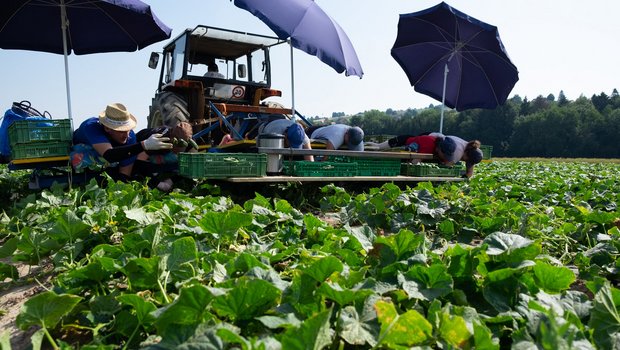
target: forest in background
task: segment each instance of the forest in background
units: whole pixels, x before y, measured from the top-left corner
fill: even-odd
[[[541,95],[531,100],[516,95],[494,110],[476,109],[458,112],[447,108],[444,112],[443,134],[455,135],[467,140],[479,139],[482,144],[493,146],[493,157],[553,157],[576,158],[620,158],[620,147],[618,143],[620,136],[620,96],[616,88],[609,96],[604,92],[589,98],[582,96],[573,101],[566,98],[561,90],[557,98],[552,93],[545,97]],[[334,113],[331,121],[359,126],[364,130],[366,135],[384,135],[417,134],[429,131],[438,131],[441,111],[441,105],[421,109],[409,109],[400,111],[389,109],[385,111],[371,110],[347,117],[342,113]]]

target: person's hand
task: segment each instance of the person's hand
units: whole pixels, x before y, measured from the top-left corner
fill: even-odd
[[[404,148],[408,151],[417,153],[419,149],[419,147],[418,143],[414,142],[413,142],[409,144]]]
[[[172,149],[174,144],[166,141],[170,141],[170,138],[166,137],[161,137],[164,135],[155,133],[151,135],[148,139],[142,141],[142,145],[145,150],[153,150]]]

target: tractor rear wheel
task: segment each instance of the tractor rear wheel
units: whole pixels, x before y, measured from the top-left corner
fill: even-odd
[[[189,122],[189,115],[187,102],[181,95],[168,91],[164,91],[153,98],[147,125],[150,128],[164,126],[173,127],[182,122]]]

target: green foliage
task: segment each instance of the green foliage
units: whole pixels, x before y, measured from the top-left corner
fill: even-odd
[[[476,174],[469,182],[436,184],[422,183],[403,188],[390,184],[356,193],[334,185],[325,186],[306,203],[320,203],[320,207],[296,207],[283,198],[301,196],[293,187],[276,199],[258,195],[239,203],[227,196],[178,192],[165,195],[137,183],[114,183],[102,189],[95,184],[65,191],[46,191],[18,202],[1,220],[0,275],[17,281],[17,263],[35,265],[47,260],[54,265],[53,290],[31,297],[18,319],[18,325],[44,327],[33,336],[33,344],[51,343],[59,347],[102,348],[201,348],[204,343],[216,349],[370,349],[443,348],[514,349],[613,348],[620,337],[620,293],[616,288],[619,272],[620,166],[611,164],[496,162],[478,164]],[[75,330],[88,335],[88,344],[71,343]]]
[[[447,108],[444,118],[443,133],[450,135],[457,135],[468,140],[480,140],[483,144],[493,146],[493,155],[501,157],[545,157],[620,158],[620,148],[616,147],[614,140],[618,139],[617,127],[620,114],[620,98],[615,88],[611,96],[603,92],[588,99],[582,96],[570,102],[561,90],[556,100],[554,94],[540,95],[531,100],[515,96],[502,105],[492,110],[484,109],[476,109],[457,112]],[[440,117],[440,106],[425,108],[425,109],[401,111],[387,110],[383,112],[376,110],[369,110],[351,117],[350,124],[362,127],[367,135],[417,135],[424,132],[437,131]]]

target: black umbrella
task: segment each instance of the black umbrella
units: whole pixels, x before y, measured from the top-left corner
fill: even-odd
[[[442,102],[441,118],[439,131],[442,132],[444,106],[461,110],[476,108],[494,108],[504,103],[518,79],[518,71],[515,65],[510,61],[499,35],[497,27],[478,20],[443,3],[418,12],[400,15],[397,38],[390,53],[405,72],[415,90]]]
[[[3,0],[0,4],[0,49],[17,49],[64,54],[68,110],[69,118],[72,119],[67,55],[73,52],[78,55],[96,53],[134,51],[170,37],[171,29],[162,23],[152,12],[150,6],[138,0]]]

